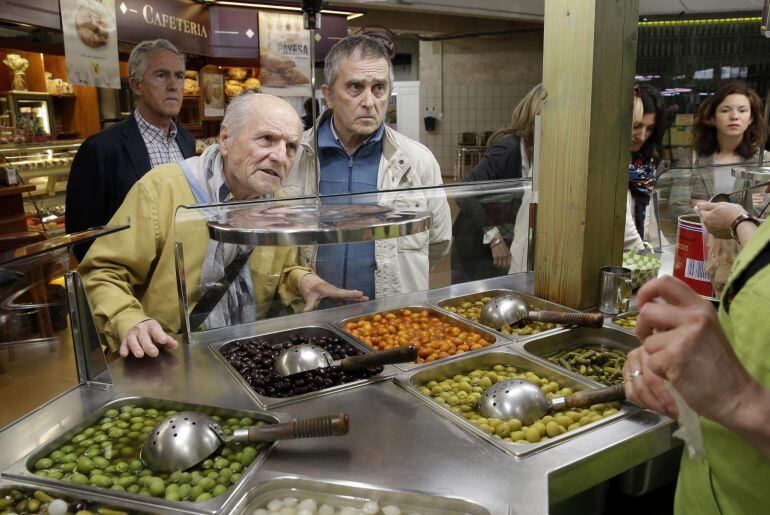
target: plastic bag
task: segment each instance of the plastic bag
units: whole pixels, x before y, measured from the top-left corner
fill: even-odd
[[[713,291],[712,296],[719,298],[729,277],[730,271],[735,260],[740,250],[738,243],[731,239],[725,239],[717,238],[709,233],[701,217],[701,221],[703,228],[703,245],[704,267],[705,271],[711,282]],[[700,212],[696,211],[700,217]]]

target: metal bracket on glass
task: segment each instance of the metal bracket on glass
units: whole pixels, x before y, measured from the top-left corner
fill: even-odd
[[[753,182],[764,182],[770,180],[770,167],[756,167],[738,166],[731,169],[731,175],[737,179],[744,179]]]
[[[65,278],[67,300],[70,316],[70,322],[79,383],[101,389],[109,389],[112,385],[112,380],[97,329],[94,323],[92,313],[83,285],[80,275],[76,272],[67,272]]]
[[[770,39],[770,0],[765,0],[763,8],[760,31],[763,36]]]
[[[527,271],[534,271],[535,265],[535,248],[536,242],[537,220],[537,213],[538,205],[535,201],[529,204],[529,220],[527,238]]]
[[[191,335],[190,322],[188,317],[189,309],[189,301],[187,295],[186,278],[184,264],[184,260],[183,243],[178,241],[174,241],[176,277],[177,281],[179,314],[180,318],[180,332],[182,336],[183,343],[190,344],[191,340],[190,333]]]

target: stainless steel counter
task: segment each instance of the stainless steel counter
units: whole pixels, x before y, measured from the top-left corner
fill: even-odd
[[[547,513],[549,506],[679,445],[672,437],[673,422],[643,409],[522,459],[514,458],[449,421],[390,379],[279,407],[274,410],[296,416],[312,416],[344,411],[350,415],[351,430],[348,436],[323,440],[281,441],[249,482],[251,486],[267,480],[288,476],[320,479],[357,485],[422,492],[465,499],[481,505],[494,515]],[[109,366],[115,386],[105,391],[84,385],[66,393],[4,429],[0,434],[0,469],[4,470],[62,431],[69,429],[98,407],[114,399],[136,395],[238,409],[258,410],[256,403],[208,348],[214,342],[318,324],[366,313],[426,302],[436,304],[439,300],[489,289],[508,288],[523,291],[532,290],[532,274],[517,275],[375,301],[370,303],[264,321],[249,325],[195,334],[194,342],[154,359],[118,360]],[[523,353],[523,342],[511,342],[508,347]]]

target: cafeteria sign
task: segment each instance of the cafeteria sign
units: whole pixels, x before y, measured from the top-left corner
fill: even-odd
[[[180,51],[204,55],[210,54],[209,35],[211,29],[208,9],[206,5],[190,0],[118,0],[118,32],[121,40],[138,43],[142,41],[163,38],[173,43]]]
[[[67,67],[67,80],[73,84],[120,89],[120,80],[118,59],[115,0],[60,0],[60,12]]]

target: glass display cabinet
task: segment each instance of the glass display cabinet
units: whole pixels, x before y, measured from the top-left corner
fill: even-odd
[[[8,91],[0,94],[6,97],[10,116],[10,125],[23,131],[23,135],[30,141],[41,142],[56,136],[53,123],[53,104],[50,93],[33,92]]]
[[[79,140],[63,140],[54,142],[0,145],[0,159],[3,167],[13,167],[19,183],[35,186],[35,190],[29,193],[25,198],[24,208],[34,227],[50,236],[64,234],[65,191],[71,165],[81,143]]]

